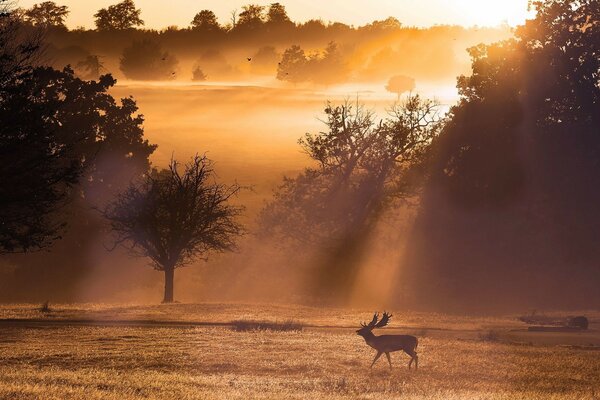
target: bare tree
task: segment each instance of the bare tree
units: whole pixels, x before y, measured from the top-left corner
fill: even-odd
[[[165,272],[164,303],[172,302],[174,291],[174,272],[176,268],[184,266],[199,257],[206,259],[208,253],[228,251],[235,249],[235,239],[243,233],[243,228],[236,220],[244,208],[230,204],[230,199],[239,193],[241,187],[236,184],[230,186],[216,183],[212,162],[206,157],[197,155],[185,166],[182,174],[176,160],[171,161],[168,169],[150,172],[140,184],[133,184],[105,209],[104,214],[110,222],[113,231],[116,235],[116,245],[121,244],[131,250],[134,254],[150,258],[154,269]]]

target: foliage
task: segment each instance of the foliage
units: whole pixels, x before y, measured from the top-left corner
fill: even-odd
[[[152,40],[144,39],[145,40],[133,42],[129,47],[124,49],[120,64],[120,68],[128,78],[141,80],[164,79],[166,80],[175,78],[178,61],[175,57],[167,52],[163,51],[158,43]]]
[[[279,64],[276,77],[280,80],[296,83],[301,82],[305,80],[306,72],[305,67],[307,63],[306,53],[298,45],[294,45],[284,51],[281,61]]]
[[[217,20],[216,16],[213,11],[209,10],[202,10],[197,13],[191,23],[191,25],[195,30],[208,31],[217,31],[222,29]]]
[[[99,31],[124,30],[144,25],[144,21],[140,18],[141,10],[136,8],[133,0],[124,0],[119,3],[99,10],[95,15],[94,13],[96,27]]]
[[[104,67],[103,63],[100,61],[100,57],[96,55],[89,55],[81,61],[76,65],[77,69],[83,73],[83,78],[88,79],[96,79],[100,76],[101,71]]]
[[[424,199],[407,262],[412,265],[428,265],[427,270],[413,270],[406,286],[423,291],[435,289],[443,299],[454,299],[454,305],[446,301],[434,305],[456,310],[474,306],[471,299],[477,298],[481,307],[494,307],[507,292],[512,294],[505,304],[552,305],[556,307],[588,307],[599,300],[597,289],[589,282],[596,282],[600,277],[597,260],[600,255],[595,239],[600,233],[600,216],[597,205],[600,200],[600,180],[596,169],[600,162],[600,82],[600,24],[594,16],[600,15],[600,3],[596,1],[549,0],[532,2],[537,11],[536,17],[517,28],[514,39],[486,46],[480,45],[470,49],[472,60],[472,75],[459,77],[458,86],[461,97],[459,104],[451,109],[449,121],[439,141]],[[454,265],[451,275],[446,272],[448,264]]]
[[[279,64],[276,77],[280,80],[296,83],[308,81],[327,84],[344,81],[347,77],[348,71],[343,57],[336,42],[330,42],[322,53],[314,53],[307,56],[300,46],[294,45],[286,49]]]
[[[25,18],[34,25],[37,25],[45,27],[59,27],[66,28],[64,21],[69,13],[67,6],[58,6],[54,1],[47,1],[33,5],[32,8],[25,11]]]
[[[280,3],[276,2],[271,4],[266,14],[266,22],[269,26],[274,27],[288,27],[293,26],[293,22],[290,19],[285,8],[285,6]]]
[[[3,223],[0,234],[0,250],[9,252],[25,251],[48,246],[57,238],[64,227],[64,218],[57,218],[56,213],[73,196],[72,189],[84,172],[89,182],[112,182],[117,171],[126,176],[125,171],[147,165],[147,159],[155,147],[143,140],[142,117],[134,114],[137,110],[135,102],[130,98],[122,99],[119,106],[107,92],[116,82],[110,75],[103,76],[97,81],[84,81],[75,77],[72,70],[65,68],[62,72],[46,67],[35,69],[11,88],[6,89],[0,105],[0,118],[4,123],[0,126],[1,178],[0,212]],[[93,167],[97,157],[109,156],[115,159],[110,169]]]
[[[253,4],[249,4],[242,7],[243,11],[239,14],[237,24],[236,22],[235,29],[237,31],[255,31],[259,29],[263,26],[265,17],[264,15],[265,11],[265,7],[259,5]]]
[[[22,23],[22,18],[19,14],[18,9],[15,9],[10,0],[0,0],[0,99],[4,96],[3,92],[28,74],[30,74],[34,64],[39,60],[41,53],[42,41],[43,33],[39,30],[27,31]]]
[[[316,168],[308,168],[296,178],[285,178],[283,184],[276,190],[274,200],[266,205],[260,216],[261,227],[270,232],[301,243],[310,243],[317,246],[329,244],[345,239],[347,233],[360,231],[371,223],[385,204],[393,198],[405,199],[414,195],[416,180],[413,176],[426,160],[431,143],[438,136],[443,121],[436,114],[436,103],[411,95],[404,103],[394,106],[388,119],[376,122],[373,115],[358,104],[354,107],[347,103],[340,106],[328,105],[325,110],[327,131],[315,135],[307,134],[299,142],[303,149],[316,164]]]

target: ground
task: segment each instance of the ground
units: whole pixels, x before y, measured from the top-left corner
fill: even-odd
[[[115,306],[86,304],[53,306],[51,313],[42,313],[33,305],[0,306],[0,399],[393,399],[600,399],[600,337],[597,314],[593,315],[591,330],[585,333],[531,333],[513,316],[487,318],[419,313],[395,312],[389,328],[380,329],[378,333],[411,333],[419,337],[419,371],[406,369],[409,357],[401,353],[392,353],[393,368],[390,372],[384,357],[369,369],[374,353],[355,332],[359,322],[370,318],[370,311],[253,304],[182,304],[159,306]],[[302,331],[234,331],[228,323],[235,320],[294,321],[306,325]]]

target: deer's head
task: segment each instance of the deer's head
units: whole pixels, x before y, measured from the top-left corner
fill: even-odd
[[[372,320],[369,324],[362,322],[361,324],[361,328],[356,331],[357,335],[365,337],[371,334],[372,330],[376,328],[380,328],[387,325],[392,315],[384,312],[380,320],[379,318],[379,314],[375,313]]]

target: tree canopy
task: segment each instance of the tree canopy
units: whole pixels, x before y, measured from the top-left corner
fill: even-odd
[[[216,16],[213,11],[209,10],[200,10],[194,17],[191,23],[193,29],[204,31],[217,31],[222,29],[218,21]]]
[[[471,49],[472,75],[459,77],[458,86],[461,97],[459,104],[451,109],[449,120],[439,141],[412,246],[407,263],[423,265],[422,269],[412,271],[415,281],[407,280],[407,286],[439,293],[445,300],[444,306],[464,309],[472,298],[480,298],[479,307],[489,307],[500,298],[504,299],[502,306],[538,302],[564,307],[599,300],[597,292],[585,283],[600,279],[597,261],[599,255],[594,238],[599,235],[600,217],[597,206],[600,199],[600,179],[596,169],[600,162],[600,86],[599,23],[590,16],[600,15],[600,3],[596,1],[548,0],[532,2],[537,11],[536,17],[517,29],[514,39],[486,46],[480,45]],[[568,277],[570,287],[560,288],[561,293],[569,293],[570,305],[566,305],[564,296],[556,297],[556,283]],[[505,299],[507,291],[512,294],[511,299]],[[440,305],[435,298],[430,304]]]
[[[69,13],[67,6],[58,6],[54,1],[47,1],[33,5],[31,8],[25,11],[25,16],[28,21],[35,25],[47,27],[59,27],[66,28],[65,23],[65,19]]]
[[[107,8],[102,8],[94,15],[96,27],[99,31],[124,30],[133,28],[144,25],[144,21],[140,18],[141,10],[137,9],[133,0],[123,0],[122,2],[112,5]]]
[[[106,92],[116,81],[109,75],[102,76],[98,81],[84,81],[75,77],[72,70],[65,68],[62,72],[45,67],[35,69],[11,88],[5,89],[0,104],[0,117],[4,122],[0,128],[1,158],[2,193],[0,246],[4,252],[25,251],[48,246],[63,231],[65,218],[56,214],[67,201],[73,198],[72,189],[84,173],[89,181],[108,182],[114,180],[114,170],[134,169],[147,164],[147,159],[154,149],[143,137],[142,117],[134,114],[137,110],[135,102],[129,98],[122,99],[120,105]],[[115,158],[112,170],[89,168],[100,153]]]

